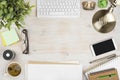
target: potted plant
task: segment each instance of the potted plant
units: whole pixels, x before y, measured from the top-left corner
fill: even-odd
[[[0,0],[0,29],[3,28],[8,28],[10,30],[12,24],[15,24],[19,30],[23,25],[24,24],[24,20],[25,16],[29,14],[30,13],[33,6],[32,4],[31,6],[29,2],[25,2],[24,0]]]

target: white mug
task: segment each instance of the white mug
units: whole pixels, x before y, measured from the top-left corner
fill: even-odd
[[[22,71],[22,67],[21,67],[20,63],[16,62],[11,62],[11,63],[7,65],[6,70],[5,76],[6,75],[10,77],[15,78],[19,77],[19,75],[20,75]]]

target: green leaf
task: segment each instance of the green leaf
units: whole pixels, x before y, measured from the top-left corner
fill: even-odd
[[[18,22],[16,21],[15,23],[18,29],[19,29],[23,26]]]
[[[7,3],[5,0],[1,2],[0,1],[0,5],[6,5]]]
[[[10,27],[12,23],[11,21],[9,22],[5,25],[7,29],[8,28],[10,31]]]
[[[4,11],[0,10],[0,16],[2,16],[3,12]]]
[[[0,24],[0,28],[1,30],[3,26],[4,26],[1,20]]]
[[[13,7],[9,7],[8,10],[9,8],[9,12],[13,12]]]
[[[30,6],[31,9],[36,6],[34,5]]]
[[[4,6],[0,4],[0,9],[3,9]]]
[[[7,20],[11,18],[11,14],[7,14],[5,17],[6,21]]]
[[[6,8],[2,10],[4,11],[5,15],[8,11]]]

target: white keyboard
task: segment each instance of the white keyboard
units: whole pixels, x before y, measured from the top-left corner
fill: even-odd
[[[80,15],[80,0],[37,0],[37,17],[79,17]]]

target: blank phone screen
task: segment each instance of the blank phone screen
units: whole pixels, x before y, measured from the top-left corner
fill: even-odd
[[[93,44],[93,49],[95,53],[96,56],[110,51],[115,50],[115,47],[112,39],[108,39],[110,40],[106,40],[95,44]]]

